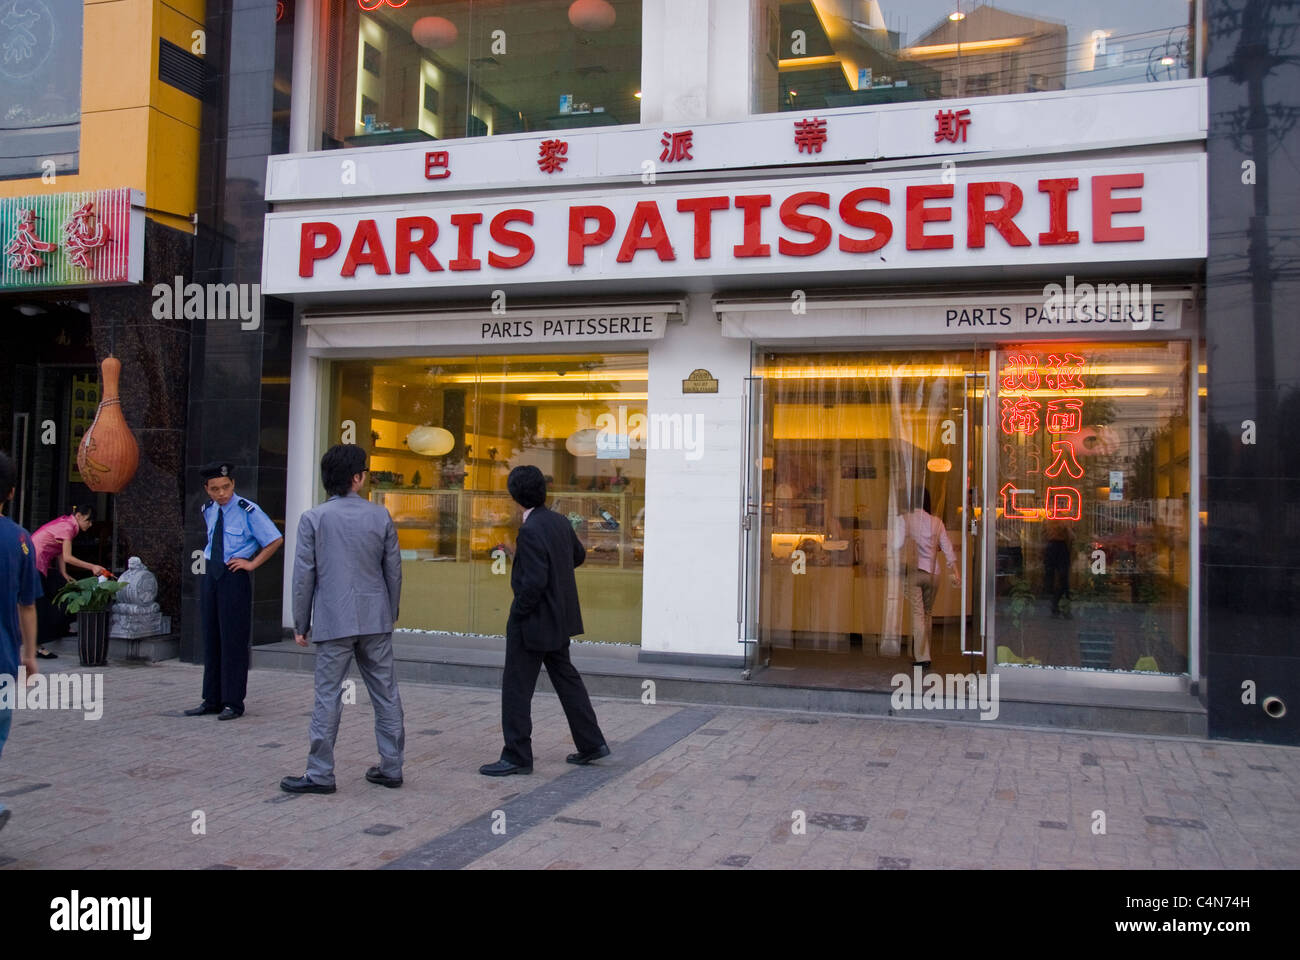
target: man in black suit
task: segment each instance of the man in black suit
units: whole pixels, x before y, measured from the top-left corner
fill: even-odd
[[[610,754],[584,685],[569,656],[570,637],[584,633],[574,570],[585,561],[585,550],[567,518],[545,507],[546,482],[536,466],[519,466],[510,472],[506,485],[512,497],[524,510],[511,577],[514,599],[508,616],[502,692],[502,725],[505,744],[499,761],[479,767],[482,775],[532,774],[531,701],[543,663],[562,705],[578,752],[567,756],[567,762],[584,765]]]

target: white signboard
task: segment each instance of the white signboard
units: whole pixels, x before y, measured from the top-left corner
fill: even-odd
[[[315,349],[347,349],[372,347],[378,343],[395,343],[410,347],[472,345],[493,345],[639,341],[662,339],[668,322],[667,313],[627,307],[614,307],[585,313],[530,312],[521,308],[498,316],[484,310],[481,316],[447,318],[432,314],[369,318],[355,317],[303,317],[308,329],[308,347]]]
[[[784,339],[962,335],[972,339],[1046,336],[1077,337],[1116,333],[1163,334],[1182,328],[1184,309],[1190,310],[1189,292],[1153,291],[1149,283],[1077,283],[1070,278],[1039,296],[961,295],[942,298],[838,304],[834,306],[808,305],[798,314],[785,303],[754,304],[717,302],[714,309],[721,315],[723,336],[764,341]]]
[[[762,115],[734,121],[580,129],[273,156],[268,161],[266,200],[273,202],[447,193],[512,185],[563,188],[604,181],[649,182],[665,174],[736,170],[754,167],[848,162],[900,157],[951,157],[959,163],[992,152],[1038,155],[1102,144],[1204,140],[1206,84],[1194,80],[1110,88],[901,103]]]
[[[396,205],[266,215],[262,291],[276,296],[366,291],[404,292],[501,285],[699,277],[769,277],[776,274],[832,273],[863,280],[874,271],[1203,260],[1206,248],[1205,156],[1200,151],[1152,156],[982,166],[950,176],[939,169],[612,190],[487,201],[449,198]]]

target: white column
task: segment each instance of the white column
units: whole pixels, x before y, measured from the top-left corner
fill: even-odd
[[[643,0],[642,43],[642,123],[688,124],[696,121],[738,119],[750,114],[751,61],[753,57],[751,0]]]
[[[649,414],[692,417],[691,437],[697,441],[698,449],[647,449],[645,557],[643,595],[642,649],[651,652],[739,657],[744,653],[737,639],[736,608],[738,594],[737,555],[739,544],[743,378],[749,374],[749,341],[723,339],[707,293],[689,295],[685,325],[671,325],[664,339],[649,349]],[[703,366],[720,382],[718,394],[683,394],[681,381]]]
[[[289,431],[286,480],[285,551],[282,626],[292,627],[292,578],[297,526],[302,513],[313,506],[317,482],[317,441],[320,419],[327,411],[317,409],[324,396],[317,379],[324,365],[308,355],[306,344],[306,328],[301,324],[299,312],[295,311],[290,386]]]

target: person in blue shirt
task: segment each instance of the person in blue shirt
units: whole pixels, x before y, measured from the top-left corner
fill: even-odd
[[[43,594],[35,563],[35,554],[30,535],[6,516],[0,516],[0,754],[11,729],[20,666],[25,667],[29,679],[38,673],[36,658],[36,602]],[[13,499],[16,482],[16,469],[9,457],[0,452],[0,507]],[[0,803],[0,829],[7,823],[11,812]]]
[[[257,503],[236,496],[232,465],[225,461],[204,466],[199,473],[209,499],[201,508],[207,531],[204,572],[200,578],[200,615],[204,649],[203,703],[185,712],[188,717],[218,712],[218,720],[231,720],[243,716],[250,656],[252,587],[249,572],[263,565],[284,542],[279,530]]]

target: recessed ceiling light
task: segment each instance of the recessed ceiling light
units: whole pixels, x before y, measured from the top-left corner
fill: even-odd
[[[955,11],[948,16],[948,20],[956,22],[965,19],[966,15],[960,11]]]
[[[632,95],[638,100],[642,98],[642,93],[641,91],[637,91]]]

